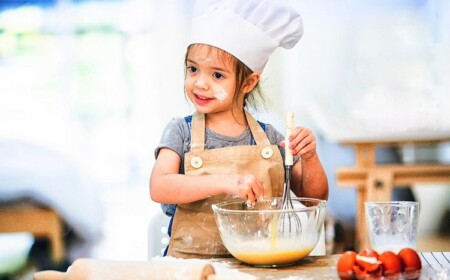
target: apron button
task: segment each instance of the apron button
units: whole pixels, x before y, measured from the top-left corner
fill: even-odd
[[[200,157],[196,156],[192,158],[190,162],[192,167],[196,168],[197,169],[201,167],[203,163],[202,159]]]
[[[268,159],[272,157],[273,153],[273,151],[271,147],[265,147],[261,152],[262,157],[266,159]]]

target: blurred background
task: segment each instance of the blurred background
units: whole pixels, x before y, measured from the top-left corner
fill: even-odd
[[[154,159],[154,151],[164,127],[173,117],[189,115],[193,109],[184,98],[183,89],[184,57],[195,1],[158,0],[1,0],[0,7],[0,210],[5,213],[0,228],[26,220],[19,213],[50,208],[62,218],[65,249],[60,267],[81,256],[109,259],[144,260],[149,257],[149,225],[154,217],[161,212],[159,205],[150,200],[148,182]],[[354,148],[339,144],[345,136],[416,135],[430,133],[450,137],[450,2],[446,0],[323,0],[319,1],[297,0],[292,2],[303,15],[305,34],[293,50],[276,50],[263,74],[262,86],[268,100],[268,112],[255,112],[259,119],[273,124],[282,132],[285,111],[295,111],[298,124],[312,128],[318,140],[318,150],[330,181],[329,215],[335,230],[331,236],[339,242],[351,239],[356,214],[355,189],[336,187],[335,172],[338,167],[354,165]],[[418,185],[394,194],[394,198],[419,200],[423,206],[419,222],[420,250],[450,250],[449,223],[450,189],[445,183],[424,186]],[[387,147],[376,151],[380,162],[433,162],[450,163],[450,144],[446,141],[429,146],[404,149]],[[41,268],[55,264],[48,239],[34,235],[31,251]],[[40,218],[32,218],[31,223],[41,224]],[[25,234],[23,243],[31,239]]]

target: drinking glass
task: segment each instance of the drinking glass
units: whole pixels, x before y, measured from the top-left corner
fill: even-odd
[[[407,247],[416,249],[417,243],[417,232],[419,209],[419,202],[405,201],[392,201],[388,202],[365,202],[366,219],[367,221],[369,238],[373,249],[379,252],[382,252],[390,250],[396,253],[403,248]]]

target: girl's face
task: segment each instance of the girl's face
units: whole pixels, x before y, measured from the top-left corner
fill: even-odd
[[[187,96],[194,105],[197,111],[207,114],[210,113],[216,113],[233,110],[233,106],[243,106],[243,102],[244,94],[236,96],[238,102],[234,102],[236,83],[235,63],[232,57],[222,51],[212,47],[204,45],[194,45],[190,47],[186,62],[186,70],[185,87]]]

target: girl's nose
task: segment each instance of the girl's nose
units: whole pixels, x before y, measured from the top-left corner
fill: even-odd
[[[205,79],[201,77],[197,77],[199,78],[195,81],[195,87],[199,89],[206,90],[207,88],[207,83]]]

